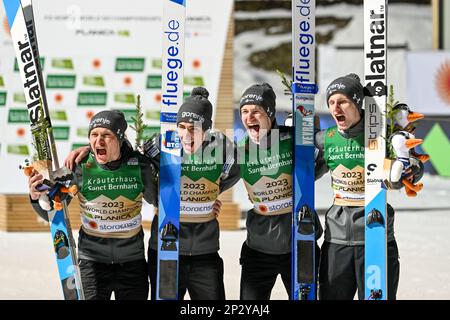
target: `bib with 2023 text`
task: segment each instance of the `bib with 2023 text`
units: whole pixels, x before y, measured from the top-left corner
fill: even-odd
[[[223,168],[222,164],[216,163],[214,153],[208,159],[204,159],[196,162],[193,155],[187,161],[183,161],[182,168],[180,195],[180,221],[185,222],[200,223],[210,221],[214,219],[213,206],[220,192],[219,186],[221,173]]]
[[[293,154],[292,149],[293,143],[290,135],[280,136],[279,150],[269,149],[262,153],[259,158],[254,161],[251,160],[251,156],[247,154],[245,164],[241,164],[241,173],[250,199],[254,206],[254,211],[259,214],[264,215],[278,215],[292,212],[292,174]]]
[[[346,206],[364,206],[364,132],[353,138],[344,138],[338,133],[336,127],[333,127],[328,129],[325,135],[325,160],[331,171],[332,185],[335,200],[335,204]]]
[[[93,233],[99,234],[126,233],[141,227],[141,214],[143,191],[144,185],[141,178],[141,171],[137,159],[131,158],[118,169],[113,171],[105,170],[98,166],[91,156],[82,166],[83,174],[83,183],[81,191],[79,195],[82,223],[84,228]]]

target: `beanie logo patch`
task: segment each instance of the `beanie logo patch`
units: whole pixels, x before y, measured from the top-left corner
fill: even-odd
[[[247,94],[242,97],[240,103],[242,105],[253,103],[255,103],[264,107],[264,109],[270,118],[273,116],[273,112],[270,107],[264,105],[264,100],[263,96],[256,94]]]
[[[197,113],[184,111],[183,113],[182,111],[181,117],[182,119],[186,118],[193,119],[196,121],[205,122],[205,121],[204,117],[198,114]]]
[[[327,90],[327,94],[328,96],[332,93],[339,90],[345,90],[346,87],[345,84],[341,83],[336,83],[331,85],[330,85]]]
[[[356,94],[354,94],[352,99],[357,103],[358,106],[360,103],[361,98],[355,93]]]
[[[254,101],[261,102],[263,101],[263,97],[261,95],[253,94],[248,94],[244,96],[241,99],[240,104]]]
[[[93,120],[91,126],[94,127],[101,125],[110,125],[111,123],[112,122],[108,119],[104,118],[97,118]]]
[[[119,128],[116,133],[116,134],[120,140],[121,139],[122,139],[124,135],[124,133],[120,131],[122,130]]]

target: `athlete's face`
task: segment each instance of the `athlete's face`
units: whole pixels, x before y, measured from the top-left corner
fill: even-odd
[[[342,131],[347,130],[359,122],[361,118],[361,116],[356,105],[345,95],[340,93],[335,93],[329,97],[328,102],[329,110],[335,121],[339,130]]]
[[[244,126],[253,142],[258,143],[260,142],[262,137],[266,135],[270,131],[272,122],[270,118],[267,114],[263,108],[257,105],[244,105],[241,109],[241,119]]]
[[[119,141],[115,134],[111,130],[104,128],[95,128],[90,132],[89,139],[91,148],[93,151],[96,159],[99,164],[105,164],[112,161],[119,159],[120,155],[120,146]]]
[[[203,142],[205,137],[205,133],[200,125],[195,125],[189,122],[181,122],[177,124],[177,129],[184,152],[188,154],[192,154],[196,152],[201,146]]]

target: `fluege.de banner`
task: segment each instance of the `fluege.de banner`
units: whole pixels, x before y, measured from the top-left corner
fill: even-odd
[[[161,98],[162,0],[147,1],[131,0],[124,2],[101,0],[92,1],[82,0],[40,0],[33,2],[41,61],[49,106],[60,162],[72,148],[87,144],[88,124],[92,115],[104,109],[121,109],[131,124],[131,117],[135,116],[136,95],[140,95],[147,126],[147,136],[159,131],[159,114]],[[31,156],[32,150],[28,116],[25,99],[13,50],[4,8],[0,4],[0,19],[2,23],[0,30],[0,162],[1,177],[8,183],[0,183],[0,193],[27,193],[26,180],[18,168],[19,164]],[[205,85],[210,93],[210,101],[216,104],[227,30],[233,1],[189,0],[187,6],[185,73],[184,95],[188,95],[192,88]],[[135,135],[130,128],[126,133],[133,144]]]

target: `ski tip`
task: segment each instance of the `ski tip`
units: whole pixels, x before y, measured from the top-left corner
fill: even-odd
[[[186,6],[186,0],[170,0],[170,1],[183,6]]]
[[[20,0],[3,0],[4,5],[10,30],[11,30],[17,13],[20,7]]]

